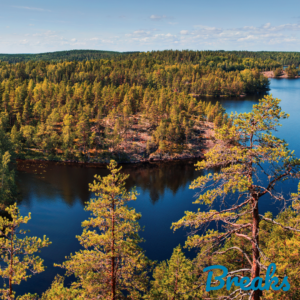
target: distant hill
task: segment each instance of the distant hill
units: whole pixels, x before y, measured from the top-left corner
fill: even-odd
[[[227,60],[236,61],[247,58],[257,60],[269,61],[269,63],[275,61],[282,65],[291,65],[300,66],[300,52],[287,52],[265,51],[223,51],[225,50],[212,51],[208,50],[204,51],[199,51],[185,50],[181,51],[177,50],[169,50],[145,52],[134,51],[130,52],[103,51],[101,50],[71,50],[69,51],[62,51],[34,54],[0,54],[0,61],[5,61],[10,63],[14,63],[32,61],[41,61],[39,60],[56,62],[63,61],[75,61],[107,59],[123,60],[126,56],[133,60],[143,58],[149,59],[150,57],[160,63],[164,62],[173,63],[199,63],[202,59],[218,63]]]
[[[137,53],[139,52],[116,52],[112,51],[92,50],[72,50],[68,51],[61,51],[44,53],[34,54],[0,54],[0,60],[10,62],[8,63],[26,62],[30,60],[33,61],[43,60],[46,61],[58,61],[62,60],[75,61],[79,61],[97,59],[110,59],[115,58],[120,56],[124,56],[130,54]]]

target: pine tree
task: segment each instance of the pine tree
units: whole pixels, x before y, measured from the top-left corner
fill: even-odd
[[[65,149],[69,149],[72,143],[74,138],[72,130],[72,122],[73,118],[71,115],[67,114],[64,117],[62,131],[62,136],[63,146]]]
[[[35,128],[33,126],[29,125],[26,125],[21,127],[20,132],[22,136],[25,140],[25,144],[28,149],[32,144],[34,138]],[[14,125],[13,129],[15,127]],[[12,132],[13,134],[13,131]]]
[[[80,147],[81,146],[82,146],[84,150],[85,155],[86,154],[88,150],[87,149],[89,142],[90,129],[90,125],[88,116],[84,113],[82,113],[77,124],[76,133],[76,135],[79,140]]]
[[[17,127],[14,125],[12,128],[10,136],[10,140],[14,150],[15,151],[19,153],[22,148],[21,137],[20,132],[18,132]]]
[[[123,108],[123,122],[124,132],[127,139],[127,133],[132,124],[131,118],[130,117],[132,113],[132,107],[127,95],[126,95],[124,99]]]
[[[44,236],[43,239],[35,237],[26,237],[22,239],[17,236],[27,232],[19,228],[20,226],[27,223],[31,218],[30,214],[25,217],[20,216],[19,210],[16,204],[15,204],[5,209],[9,216],[9,218],[0,216],[0,232],[1,236],[0,243],[0,251],[2,260],[2,264],[0,272],[0,276],[4,281],[4,286],[0,291],[2,298],[10,300],[15,299],[14,292],[12,286],[16,284],[19,285],[24,279],[25,281],[32,276],[27,272],[31,272],[34,274],[44,271],[43,261],[40,257],[33,255],[41,249],[51,244],[48,238]],[[28,295],[26,299],[30,299],[30,295]]]
[[[0,126],[0,208],[4,208],[6,205],[11,203],[16,200],[17,194],[17,190],[15,180],[15,172],[14,168],[15,164],[15,158],[14,146],[11,141],[10,137],[10,133],[5,133],[3,129]]]
[[[78,289],[72,288],[68,288],[64,286],[64,277],[57,275],[52,283],[50,288],[45,292],[41,296],[40,300],[52,300],[56,299],[65,300],[83,300],[83,297]],[[29,300],[25,298],[24,300]]]
[[[149,140],[147,140],[146,147],[146,152],[148,156],[150,155],[151,151],[151,145]]]
[[[0,181],[1,179],[0,186],[1,190],[0,191],[0,197],[1,201],[0,205],[3,209],[5,203],[6,204],[10,203],[15,200],[16,200],[16,191],[15,178],[15,174],[14,170],[11,166],[11,154],[7,150],[2,156],[0,153]]]
[[[126,293],[130,299],[141,299],[141,295],[146,291],[147,279],[147,269],[148,261],[138,244],[142,241],[138,234],[140,227],[137,221],[141,215],[137,213],[132,209],[127,206],[128,202],[136,199],[137,193],[135,190],[128,192],[125,187],[125,181],[129,175],[125,175],[120,172],[121,168],[117,169],[117,163],[112,160],[108,167],[111,173],[107,176],[102,178],[96,175],[93,184],[90,184],[90,191],[95,193],[97,198],[91,199],[85,210],[91,211],[92,217],[88,220],[84,221],[82,225],[84,228],[82,235],[77,237],[81,244],[85,249],[78,252],[73,255],[65,262],[60,266],[67,270],[67,274],[74,274],[77,278],[77,282],[73,283],[72,287],[80,290],[81,295],[85,299],[93,299],[100,298],[113,300],[123,298]]]
[[[2,109],[5,109],[3,110],[9,112],[9,93],[6,91],[5,91],[2,96]]]
[[[37,127],[36,132],[33,139],[34,139],[35,144],[39,147],[38,148],[42,150],[43,152],[44,153],[47,148],[48,140],[47,142],[46,131],[46,127],[44,123],[42,121]]]
[[[218,199],[223,199],[230,194],[236,196],[238,200],[234,202],[232,200],[227,208],[220,207],[220,210],[212,209],[206,212],[197,211],[197,213],[189,212],[179,221],[173,224],[173,228],[190,227],[198,231],[212,222],[224,222],[226,226],[225,233],[213,230],[209,231],[204,235],[194,235],[189,238],[186,245],[190,247],[202,247],[208,243],[212,245],[211,250],[222,246],[222,242],[230,237],[235,236],[250,244],[252,251],[251,268],[238,268],[235,273],[250,273],[252,279],[259,276],[262,268],[266,268],[266,262],[260,259],[267,256],[261,251],[259,237],[260,220],[264,220],[271,223],[272,221],[259,214],[259,203],[264,200],[263,196],[267,194],[271,197],[278,200],[285,200],[275,189],[275,185],[291,177],[296,177],[299,171],[300,160],[294,158],[293,154],[288,150],[285,142],[273,136],[272,132],[280,125],[279,121],[288,117],[279,106],[280,100],[266,95],[258,104],[253,106],[253,110],[249,113],[231,115],[232,126],[225,125],[216,129],[216,139],[221,141],[205,155],[206,160],[197,163],[197,170],[219,167],[221,172],[198,177],[189,188],[205,190],[194,203],[210,205],[215,205]],[[261,291],[257,290],[251,290],[251,300],[259,300]],[[242,215],[249,217],[249,222],[239,222]],[[256,177],[265,178],[267,182],[264,186]],[[242,233],[243,229],[250,229],[250,236]],[[232,295],[238,297],[240,290],[236,289]],[[211,255],[218,255],[221,253],[217,251]],[[237,246],[236,251],[244,252]]]
[[[194,265],[191,260],[187,259],[182,251],[181,246],[179,246],[174,249],[170,260],[161,262],[153,271],[153,279],[154,279],[151,283],[151,289],[144,299],[151,300],[170,300],[201,299],[201,291],[197,286],[197,278]]]
[[[30,116],[31,116],[30,111],[30,102],[28,96],[25,101],[25,103],[23,107],[22,119],[24,124],[26,125],[28,120],[29,120]]]

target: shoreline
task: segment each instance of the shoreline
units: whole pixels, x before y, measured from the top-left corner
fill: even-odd
[[[274,72],[272,71],[265,71],[260,73],[262,74],[266,77],[268,78],[279,79],[296,79],[300,78],[300,76],[296,76],[292,78],[288,77],[287,73],[285,72],[287,71],[283,71],[283,75],[279,76],[274,76]]]
[[[31,165],[40,164],[44,164],[67,165],[72,166],[93,167],[104,167],[108,165],[110,161],[106,162],[88,162],[70,161],[72,160],[66,161],[47,160],[29,159],[16,159],[17,165],[18,163],[23,164],[33,164]],[[141,164],[141,165],[145,165],[161,163],[174,163],[191,161],[200,159],[204,159],[204,155],[195,155],[193,156],[188,156],[180,158],[174,157],[176,158],[160,158],[162,159],[155,158],[157,159],[150,158],[142,160],[136,161],[122,162],[118,162],[118,165],[135,166]]]
[[[42,158],[28,158],[30,159],[22,158],[17,158],[16,161],[18,163],[41,164],[45,164],[49,163],[50,164],[68,165],[101,166],[105,166],[109,164],[111,160],[115,160],[118,164],[125,165],[149,164],[154,163],[160,163],[164,162],[167,163],[184,161],[200,159],[204,159],[204,153],[216,144],[209,139],[204,145],[204,147],[200,149],[202,151],[195,154],[187,153],[176,154],[175,156],[171,156],[167,153],[163,154],[155,153],[150,154],[150,156],[146,158],[133,159],[125,160],[118,160],[117,153],[111,153],[116,155],[113,157],[106,158],[101,161],[90,161],[68,160],[61,160]]]

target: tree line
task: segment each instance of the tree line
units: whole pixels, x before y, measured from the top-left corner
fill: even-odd
[[[300,52],[291,52],[285,51],[287,52],[266,51],[254,51],[256,52],[248,51],[229,51],[229,53],[233,54],[241,58],[249,58],[267,60],[272,60],[276,61],[282,65],[292,65],[299,66],[300,62]]]
[[[132,53],[133,52],[118,52],[112,51],[90,50],[72,50],[70,51],[61,51],[45,53],[33,54],[0,54],[0,60],[5,61],[11,63],[17,63],[31,61],[37,61],[41,60],[48,61],[62,61],[67,60],[69,61],[74,60],[79,61],[95,59],[108,59]]]
[[[12,63],[17,63],[31,61],[41,61],[39,60],[60,62],[63,61],[76,61],[106,59],[123,60],[125,56],[131,59],[135,59],[141,56],[149,57],[150,56],[158,60],[166,61],[170,64],[179,63],[204,63],[218,63],[223,64],[224,61],[227,68],[232,68],[232,64],[236,66],[232,70],[252,67],[264,68],[265,71],[280,65],[294,65],[298,66],[300,62],[299,52],[283,52],[261,51],[256,52],[246,51],[225,51],[221,50],[215,51],[205,50],[207,51],[177,50],[171,50],[144,52],[123,52],[96,50],[71,50],[69,51],[60,51],[47,53],[33,54],[0,54],[0,60]],[[241,64],[245,58],[245,66],[241,65]]]

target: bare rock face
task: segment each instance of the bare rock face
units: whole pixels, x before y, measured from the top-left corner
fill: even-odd
[[[149,157],[149,159],[160,159],[161,157],[162,156],[156,153],[151,153]]]
[[[162,158],[162,159],[167,160],[172,160],[171,156],[168,154],[164,154]]]

